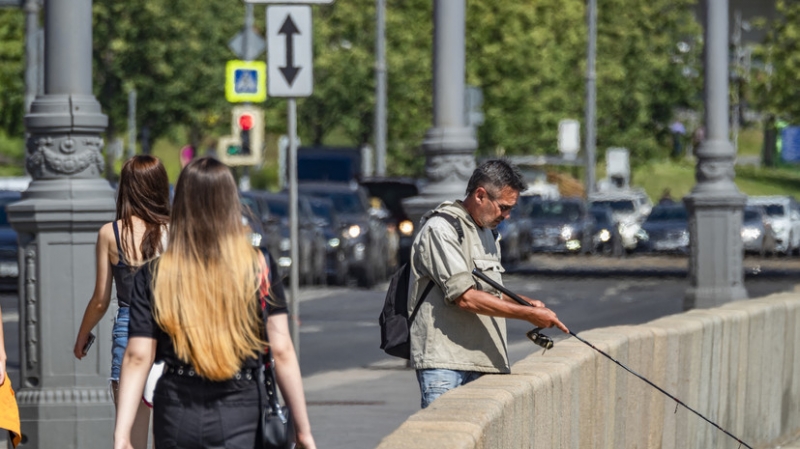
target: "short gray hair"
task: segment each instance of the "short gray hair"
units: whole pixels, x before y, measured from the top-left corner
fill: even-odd
[[[517,166],[512,163],[505,158],[488,160],[479,165],[474,171],[468,182],[466,193],[468,197],[471,194],[479,187],[486,187],[490,185],[497,191],[501,190],[505,187],[509,187],[519,192],[527,189],[527,185],[524,180],[522,175]]]

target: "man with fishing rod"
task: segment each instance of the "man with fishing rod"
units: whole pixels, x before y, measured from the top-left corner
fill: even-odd
[[[443,203],[423,216],[421,228],[414,241],[411,252],[411,275],[408,304],[409,316],[413,316],[410,331],[411,364],[416,370],[421,392],[423,409],[448,390],[470,382],[487,373],[505,374],[510,372],[508,357],[505,318],[524,319],[539,328],[556,327],[568,334],[568,328],[540,301],[523,297],[532,307],[519,304],[490,284],[473,276],[473,270],[481,272],[493,281],[502,285],[500,247],[495,229],[509,214],[526,185],[517,167],[503,158],[485,162],[475,169],[468,183],[465,200]]]

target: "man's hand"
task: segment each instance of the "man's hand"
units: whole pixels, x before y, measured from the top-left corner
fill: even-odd
[[[569,333],[568,329],[557,317],[554,311],[542,306],[542,307],[531,308],[527,320],[537,327],[546,328],[556,327],[565,333]]]

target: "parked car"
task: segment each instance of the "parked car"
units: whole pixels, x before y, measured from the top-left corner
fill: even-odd
[[[322,230],[317,225],[307,197],[298,195],[298,247],[300,260],[298,267],[300,284],[323,284],[326,276],[326,240]],[[291,242],[289,232],[289,196],[285,193],[271,193],[261,192],[259,197],[266,205],[272,217],[281,221],[283,236],[280,243],[280,249],[284,256],[289,255]]]
[[[682,202],[668,205],[664,204],[655,206],[643,224],[637,235],[637,250],[647,252],[665,252],[688,253],[690,246],[690,238],[688,224],[688,212]]]
[[[502,221],[496,228],[499,234],[502,260],[503,263],[512,263],[522,261],[526,259],[530,256],[531,246],[531,219],[529,215],[529,208],[527,204],[522,204],[518,201],[517,206],[512,209],[508,218]]]
[[[6,211],[6,206],[21,199],[21,193],[17,191],[4,190],[0,192],[0,287],[4,290],[16,290],[18,287],[19,268],[18,263],[18,241],[16,232],[9,223]]]
[[[641,225],[652,210],[652,203],[644,191],[632,189],[626,189],[624,190],[616,190],[592,194],[589,198],[590,205],[604,205],[611,208],[614,221],[617,225],[622,240],[623,246],[626,250],[632,250],[636,248],[637,244],[637,240],[636,236],[641,228]]]
[[[260,245],[256,245],[267,249],[267,250],[277,262],[280,256],[280,251],[279,246],[282,235],[279,222],[271,218],[269,211],[257,198],[257,192],[251,191],[240,192],[240,201],[245,208],[246,218],[249,224],[254,221],[258,221],[258,231],[262,238]],[[288,270],[281,269],[281,277],[289,276]],[[251,228],[256,231],[255,227],[251,225]]]
[[[619,232],[619,228],[614,221],[613,217],[613,213],[610,207],[602,204],[595,204],[589,209],[595,221],[595,230],[593,239],[594,251],[607,255],[619,256],[623,255],[624,249],[621,236]]]
[[[571,198],[564,198],[557,200],[545,200],[533,202],[529,213],[531,221],[531,252],[579,252],[586,253],[592,251],[592,241],[594,233],[594,220],[588,213],[585,203],[581,199]]]
[[[393,178],[371,177],[360,180],[360,185],[366,188],[369,196],[379,198],[384,204],[390,215],[386,220],[390,232],[397,232],[397,255],[395,264],[399,266],[409,261],[410,257],[410,251],[414,236],[415,224],[410,220],[403,207],[402,202],[405,198],[413,197],[419,195],[419,188],[417,180],[406,178]],[[394,271],[393,267],[389,267],[389,271]]]
[[[322,230],[326,239],[326,274],[328,284],[337,285],[345,285],[348,279],[349,265],[347,254],[352,253],[352,247],[355,243],[347,232],[347,226],[340,220],[331,200],[324,198],[313,197],[309,201],[312,211],[317,218],[318,225]]]
[[[775,251],[785,255],[788,255],[800,250],[800,207],[793,197],[786,196],[759,196],[748,198],[747,205],[760,206],[765,210],[767,216],[767,220],[771,227],[775,238]]]
[[[757,253],[762,256],[775,252],[775,238],[773,231],[763,208],[759,206],[746,206],[743,211],[743,220],[741,234],[743,245],[743,250],[747,253]]]
[[[299,183],[298,190],[302,193],[309,196],[326,198],[332,201],[335,209],[341,221],[347,225],[347,233],[355,242],[348,257],[350,262],[350,275],[356,278],[360,286],[371,288],[379,280],[385,277],[387,270],[387,228],[385,222],[369,213],[369,204],[366,190],[357,184],[353,183],[321,182]]]

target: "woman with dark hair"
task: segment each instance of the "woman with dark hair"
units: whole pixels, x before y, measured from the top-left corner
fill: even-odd
[[[96,244],[96,280],[94,292],[87,306],[74,346],[74,355],[80,360],[86,355],[84,351],[92,330],[104,316],[109,306],[113,278],[116,288],[118,308],[115,317],[113,329],[111,380],[115,405],[117,401],[122,358],[128,341],[128,327],[133,276],[136,269],[145,262],[154,258],[164,250],[170,211],[168,178],[165,168],[158,158],[147,155],[138,155],[126,161],[122,167],[117,195],[116,220],[101,227]],[[149,418],[149,408],[140,400],[134,426],[133,448],[145,449],[147,445]]]
[[[298,361],[289,334],[284,291],[276,272],[275,260],[252,247],[248,230],[242,223],[242,211],[235,182],[229,168],[211,157],[191,161],[180,175],[175,191],[168,247],[158,259],[143,266],[135,275],[131,307],[130,339],[124,358],[114,448],[130,449],[131,426],[148,371],[154,360],[165,362],[165,371],[155,387],[153,404],[154,440],[157,448],[256,448],[261,399],[257,382],[260,369],[259,356],[268,345],[275,362],[276,381],[292,414],[299,448],[312,449],[316,447],[310,430]],[[264,309],[268,317],[265,329],[262,317]]]

